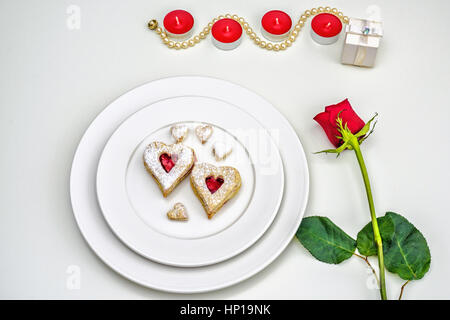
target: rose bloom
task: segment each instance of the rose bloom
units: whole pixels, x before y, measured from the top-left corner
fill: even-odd
[[[349,130],[354,134],[358,132],[364,127],[365,123],[355,112],[347,99],[337,104],[325,107],[325,111],[316,115],[313,119],[318,122],[326,133],[328,138],[337,149],[343,142],[342,140],[337,138],[337,136],[342,136],[339,132],[336,120],[338,116],[342,119],[343,125],[347,124]]]

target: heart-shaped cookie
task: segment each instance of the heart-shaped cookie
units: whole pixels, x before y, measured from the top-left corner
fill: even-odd
[[[232,145],[229,143],[228,143],[221,141],[216,141],[213,146],[212,151],[213,154],[217,162],[225,159],[232,151]]]
[[[181,203],[176,203],[172,209],[167,213],[168,218],[172,220],[184,221],[188,220],[187,210],[186,210],[185,206]]]
[[[232,167],[219,167],[206,163],[199,163],[194,166],[190,179],[192,189],[202,204],[210,220],[213,217],[227,201],[234,197],[241,187],[241,178],[238,170]]]
[[[195,161],[195,153],[192,148],[179,144],[167,145],[161,142],[153,142],[145,149],[143,157],[145,167],[155,180],[162,192],[164,197],[167,197],[172,191],[189,173],[191,171]]]
[[[175,138],[177,144],[181,142],[187,137],[189,130],[188,126],[179,124],[181,125],[175,125],[170,128],[170,131],[173,137]]]
[[[212,126],[208,125],[204,124],[206,125],[200,125],[196,127],[195,132],[197,136],[203,145],[208,139],[209,139],[213,132],[213,130]]]

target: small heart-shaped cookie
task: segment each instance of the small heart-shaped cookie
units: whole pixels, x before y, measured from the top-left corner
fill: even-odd
[[[207,214],[209,219],[213,217],[227,201],[234,197],[241,187],[241,178],[238,170],[232,167],[219,167],[206,163],[195,164],[190,178],[191,186],[194,192],[199,199]]]
[[[188,126],[179,124],[181,125],[175,125],[170,128],[170,131],[173,137],[175,138],[176,142],[177,143],[181,143],[187,137],[189,130]]]
[[[145,167],[155,180],[162,192],[164,197],[167,197],[172,191],[191,171],[195,161],[195,153],[192,148],[179,144],[167,145],[161,142],[153,142],[145,149],[143,158]]]
[[[197,136],[203,145],[208,139],[209,139],[213,132],[213,130],[212,126],[208,125],[204,124],[206,125],[200,125],[196,127],[195,132]]]
[[[216,161],[220,161],[225,159],[232,151],[232,147],[231,144],[220,141],[218,141],[214,143],[212,151]]]
[[[167,213],[168,218],[172,220],[184,221],[188,220],[187,210],[186,210],[185,206],[181,203],[176,203],[172,209]]]

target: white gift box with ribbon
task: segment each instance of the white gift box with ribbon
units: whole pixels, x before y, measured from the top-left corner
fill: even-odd
[[[383,36],[382,23],[380,22],[354,18],[350,18],[345,30],[345,38],[341,61],[343,64],[347,64],[365,67],[373,67],[375,62],[377,51],[380,44],[381,38]]]

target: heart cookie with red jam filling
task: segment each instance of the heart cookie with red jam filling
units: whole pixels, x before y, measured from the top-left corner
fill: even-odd
[[[218,212],[227,201],[234,197],[241,187],[241,178],[237,169],[227,166],[219,167],[206,163],[199,163],[194,166],[190,179],[191,186],[195,194],[199,199],[209,218],[210,219]]]
[[[145,167],[157,183],[165,198],[173,191],[173,190],[191,171],[195,161],[195,153],[192,148],[179,144],[167,145],[161,142],[153,142],[145,148],[143,158]]]

